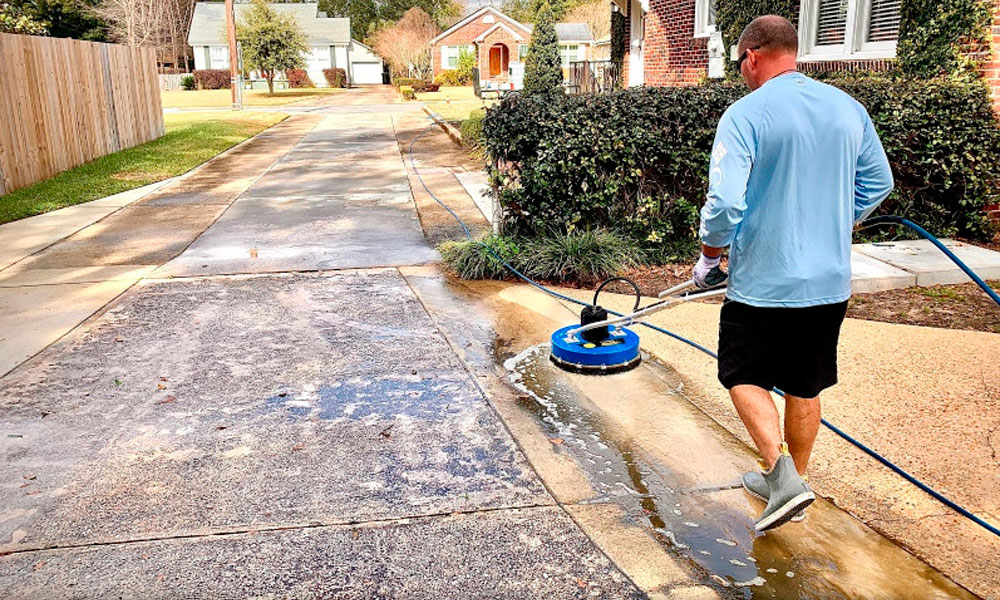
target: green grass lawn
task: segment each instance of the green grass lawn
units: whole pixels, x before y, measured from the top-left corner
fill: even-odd
[[[416,93],[416,100],[423,103],[430,109],[439,114],[446,120],[453,121],[466,119],[473,110],[496,104],[497,100],[493,99],[485,101],[475,97],[472,85],[459,87],[441,87],[438,92],[424,92]]]
[[[206,108],[231,107],[231,92],[228,88],[219,90],[161,91],[161,97],[163,108]],[[302,102],[332,94],[347,91],[342,88],[305,88],[299,89],[276,90],[274,96],[268,96],[266,90],[245,90],[243,97],[244,106],[280,106]]]
[[[91,162],[63,172],[51,178],[0,197],[0,224],[119,193],[184,173],[229,148],[282,120],[286,115],[275,113],[212,113],[165,114],[166,134],[158,139],[139,146],[102,157]]]

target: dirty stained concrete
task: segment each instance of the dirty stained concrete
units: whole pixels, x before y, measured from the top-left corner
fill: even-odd
[[[486,381],[487,394],[556,498],[573,512],[576,505],[607,504],[621,508],[621,522],[655,539],[669,556],[687,563],[723,597],[768,598],[830,597],[861,598],[971,598],[975,596],[823,498],[810,507],[806,521],[762,535],[753,532],[753,519],[763,507],[740,489],[740,474],[756,467],[756,457],[749,447],[690,402],[678,373],[648,357],[643,367],[629,373],[600,377],[566,374],[548,362],[546,340],[553,330],[575,318],[566,306],[527,286],[495,282],[460,282],[422,267],[402,270],[437,324],[465,362]],[[539,426],[549,443],[530,447],[523,441],[537,435]],[[630,552],[605,549],[614,561],[625,560]],[[588,484],[567,477],[567,471],[577,471]]]

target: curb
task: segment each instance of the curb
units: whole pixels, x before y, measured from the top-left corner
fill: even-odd
[[[441,128],[457,145],[462,146],[463,144],[461,133],[458,129],[446,121],[438,114],[434,112],[425,105],[422,105],[422,108],[426,114],[438,124]]]

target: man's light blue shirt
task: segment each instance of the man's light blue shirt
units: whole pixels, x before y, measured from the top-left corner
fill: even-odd
[[[719,123],[711,157],[708,199],[701,211],[700,237],[705,246],[730,248],[728,298],[754,306],[803,307],[841,302],[849,298],[851,289],[851,237],[854,224],[866,217],[889,195],[893,186],[892,174],[883,148],[865,108],[841,90],[813,80],[800,73],[790,73],[773,78],[728,108]]]

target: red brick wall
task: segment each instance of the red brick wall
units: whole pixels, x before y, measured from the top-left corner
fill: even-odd
[[[643,58],[645,84],[652,86],[673,86],[697,84],[707,76],[708,63],[707,38],[694,38],[695,4],[693,0],[650,0],[650,12],[646,15],[644,53]]]
[[[1000,0],[994,0],[993,7],[993,21],[990,33],[989,48],[989,54],[985,56],[980,68],[991,90],[994,102],[994,108],[1000,113]]]

